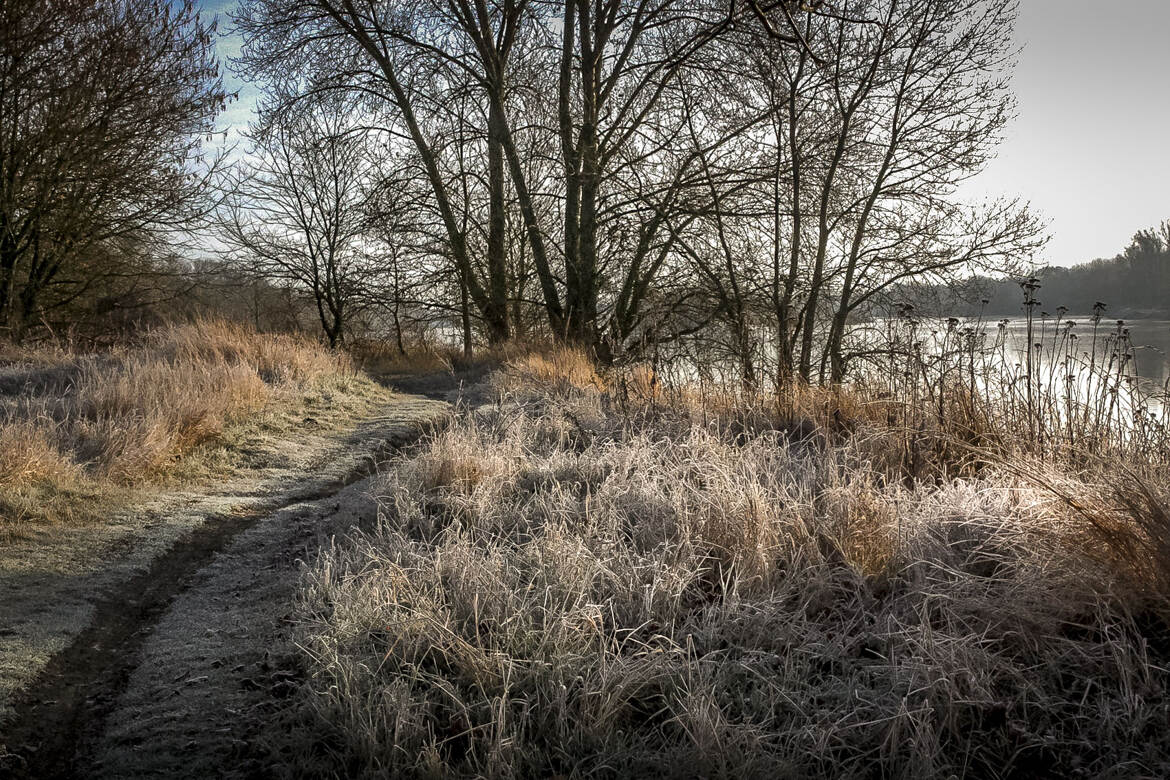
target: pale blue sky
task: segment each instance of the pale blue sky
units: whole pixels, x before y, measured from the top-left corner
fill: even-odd
[[[997,158],[980,177],[966,185],[964,192],[974,197],[1002,195],[1023,197],[1050,223],[1053,240],[1039,259],[1064,266],[1118,253],[1136,231],[1170,218],[1170,0],[1022,0],[1015,42],[1023,47],[1014,81],[1020,109]],[[253,93],[229,76],[229,89],[243,88],[243,96],[221,120],[223,126],[242,125],[249,120]],[[202,0],[205,10],[221,15],[221,31],[230,28],[225,12],[235,6],[237,0]],[[238,53],[239,40],[227,37],[219,42],[222,58]]]
[[[238,0],[198,0],[202,15],[218,17],[218,30],[220,34],[216,41],[217,54],[225,66],[225,84],[229,92],[240,91],[240,99],[228,106],[227,111],[219,117],[220,128],[230,129],[244,126],[250,121],[257,92],[232,74],[228,59],[239,55],[242,42],[240,37],[232,34],[230,14],[238,5]]]

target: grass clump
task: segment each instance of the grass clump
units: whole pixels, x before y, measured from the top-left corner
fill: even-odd
[[[23,522],[63,521],[101,514],[107,501],[124,497],[130,487],[167,478],[178,470],[184,457],[231,436],[232,428],[252,422],[260,412],[301,403],[306,394],[324,389],[346,392],[359,380],[347,359],[304,339],[283,335],[258,334],[225,322],[205,321],[155,330],[138,341],[96,353],[80,353],[61,346],[41,351],[8,349],[0,366],[0,514],[9,533]]]
[[[1145,533],[1117,499],[1094,514],[1055,483],[1073,478],[1037,464],[1048,485],[994,464],[953,476],[943,461],[918,464],[889,450],[900,438],[862,398],[848,398],[841,413],[822,414],[826,396],[758,409],[706,408],[696,402],[634,406],[618,390],[553,376],[540,394],[529,389],[490,408],[465,413],[413,458],[400,460],[378,482],[379,521],[326,549],[306,574],[296,630],[309,680],[294,719],[292,765],[306,775],[468,777],[1157,777],[1169,774],[1170,644],[1149,573],[1150,547],[1141,562],[1125,565],[1119,540]],[[547,370],[543,358],[512,363],[497,382],[506,387]],[[1170,496],[1156,491],[1147,500],[1164,507]]]
[[[396,344],[381,340],[355,340],[347,345],[347,350],[362,369],[375,376],[416,375],[451,371],[458,358],[458,353],[454,348],[422,342],[400,350]]]
[[[608,383],[599,372],[597,366],[582,350],[562,345],[540,349],[527,349],[515,354],[502,354],[502,369],[494,374],[492,384],[499,391],[514,394],[556,395],[590,393],[597,393],[607,389]]]

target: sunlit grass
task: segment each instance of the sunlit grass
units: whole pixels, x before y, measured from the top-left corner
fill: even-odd
[[[97,353],[79,353],[60,347],[35,351],[9,349],[2,367],[0,394],[0,507],[6,532],[26,522],[61,522],[97,517],[137,486],[199,471],[196,464],[211,465],[218,448],[287,407],[303,407],[316,394],[334,394],[339,399],[367,390],[347,358],[307,340],[284,335],[261,335],[224,322],[208,321],[155,330],[137,342]]]
[[[471,777],[596,776],[854,777],[1163,776],[1170,770],[1170,753],[1162,736],[1170,702],[1167,480],[1160,468],[1096,461],[1089,473],[948,423],[909,413],[891,398],[870,398],[861,390],[799,388],[783,398],[662,387],[644,368],[632,375],[585,371],[577,358],[539,356],[509,360],[494,381],[501,403],[465,414],[383,475],[375,490],[380,522],[329,547],[305,575],[296,636],[309,679],[285,754],[304,775],[328,773]]]

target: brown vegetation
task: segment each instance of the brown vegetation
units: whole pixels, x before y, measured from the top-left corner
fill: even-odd
[[[155,330],[134,343],[96,354],[81,354],[64,346],[36,350],[8,348],[0,362],[0,516],[7,531],[25,519],[66,519],[92,513],[103,495],[168,475],[184,455],[221,437],[226,431],[274,404],[296,402],[311,388],[330,383],[341,391],[360,381],[347,359],[302,338],[283,335],[261,335],[224,322],[205,321]]]
[[[890,416],[902,406],[843,392],[801,390],[774,404],[731,404],[687,390],[636,401],[619,376],[603,380],[566,354],[510,360],[496,379],[502,403],[466,413],[414,458],[399,461],[379,482],[380,522],[327,549],[306,575],[298,631],[310,680],[297,715],[293,764],[303,773],[418,776],[1031,777],[1158,777],[1170,771],[1164,728],[1170,709],[1165,539],[1170,498],[1164,473],[1095,464],[1095,481],[1037,457],[990,458],[963,441],[943,448],[944,430],[918,431],[925,454],[906,450],[906,428]]]

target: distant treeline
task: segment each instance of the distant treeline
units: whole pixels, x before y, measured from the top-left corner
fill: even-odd
[[[1125,318],[1151,316],[1155,317],[1170,316],[1170,219],[1158,227],[1138,232],[1124,251],[1110,259],[1100,259],[1071,267],[1045,267],[1035,273],[1041,288],[1035,293],[1040,302],[1040,310],[1055,314],[1062,305],[1069,313],[1081,315],[1091,313],[1098,303],[1105,303],[1107,316]],[[962,315],[973,316],[981,311],[988,315],[1009,316],[1021,314],[1023,304],[1022,279],[1002,279],[977,278],[963,295],[964,301],[959,308]]]

